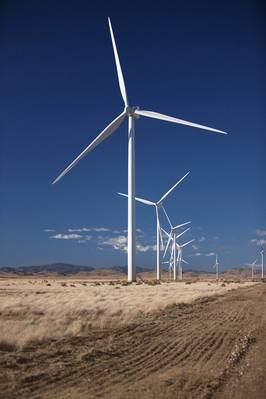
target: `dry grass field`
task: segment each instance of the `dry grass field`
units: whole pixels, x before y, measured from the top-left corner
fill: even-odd
[[[1,297],[0,310],[0,328],[1,332],[0,347],[13,346],[21,348],[26,344],[36,341],[42,341],[46,339],[84,335],[92,328],[111,328],[128,325],[137,321],[140,315],[163,309],[172,304],[188,303],[198,298],[223,293],[241,286],[253,284],[249,282],[241,283],[220,284],[205,282],[187,283],[183,282],[175,283],[165,283],[158,285],[141,284],[137,285],[124,285],[114,282],[100,283],[81,280],[55,279],[12,279],[0,281],[0,293]]]
[[[265,398],[264,381],[257,380],[262,374],[261,370],[266,366],[264,359],[266,339],[264,330],[265,324],[266,285],[249,282],[224,282],[206,281],[153,284],[151,282],[127,285],[123,282],[97,282],[73,278],[0,278],[0,398],[62,398],[152,398]],[[253,381],[240,395],[239,380],[243,389],[248,380]],[[252,386],[254,391],[242,397]],[[253,366],[257,371],[255,375]]]

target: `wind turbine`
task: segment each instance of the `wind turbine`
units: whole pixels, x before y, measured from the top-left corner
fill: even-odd
[[[184,234],[189,230],[190,230],[190,227],[186,229],[182,232],[180,234],[176,235],[176,231],[181,227],[190,223],[192,222],[187,222],[180,225],[174,226],[176,227],[171,226],[171,232],[174,236],[171,238],[171,234],[169,234],[162,228],[162,230],[168,237],[168,245],[164,253],[164,258],[169,245],[169,238],[170,240],[172,239],[173,241],[172,247],[171,250],[171,254],[169,262],[169,269],[172,268],[173,270],[173,277],[175,281],[176,279],[176,267],[177,259],[179,259],[180,246],[176,243],[176,239],[180,237]],[[182,259],[182,253],[181,255],[181,263],[182,261],[186,263],[188,263]],[[176,255],[176,248],[178,251],[178,255]],[[176,245],[173,245],[175,241]]]
[[[162,264],[168,264],[168,280],[172,279],[171,278],[171,272],[173,269],[173,262],[171,258],[167,261],[162,262]]]
[[[180,225],[173,228],[172,226],[171,229],[170,234],[168,233],[162,228],[162,230],[166,235],[168,238],[167,247],[166,245],[165,251],[163,256],[165,257],[168,248],[171,241],[172,239],[172,244],[170,262],[172,258],[174,275],[174,280],[176,280],[176,265],[178,261],[178,271],[179,279],[182,279],[182,262],[187,263],[187,262],[183,260],[182,253],[183,248],[195,240],[193,239],[181,245],[177,244],[176,240],[189,230],[191,229],[189,227],[178,235],[176,235],[176,229],[182,226]],[[190,223],[192,222],[188,222],[186,223]],[[176,255],[176,251],[177,249],[177,253]]]
[[[161,263],[166,264],[170,265],[169,266],[168,268],[169,280],[171,279],[171,272],[174,271],[174,262],[173,257],[171,252],[171,256],[169,260]],[[181,261],[182,262],[186,264],[187,264],[189,263],[182,258]]]
[[[254,268],[257,262],[257,258],[253,263],[248,264],[248,266],[252,267],[251,268],[252,280],[254,279]]]
[[[162,208],[166,216],[168,221],[170,222],[169,218],[167,214],[163,205],[163,202],[170,193],[181,183],[183,179],[185,179],[190,172],[188,172],[173,186],[156,202],[153,202],[149,200],[136,197],[135,196],[135,200],[146,205],[153,206],[154,206],[156,211],[157,235],[157,259],[156,276],[157,280],[160,280],[160,240],[161,242],[161,247],[163,247],[163,243],[161,231],[160,220],[160,208]],[[128,195],[120,192],[117,193],[120,195],[126,197],[128,197]],[[177,228],[181,227],[186,224],[191,223],[189,222],[187,223],[186,223],[176,227]]]
[[[122,71],[112,27],[110,18],[108,18],[109,27],[113,49],[121,95],[124,102],[124,110],[106,127],[102,131],[61,173],[53,182],[54,185],[57,182],[67,173],[84,157],[98,145],[113,133],[122,123],[125,118],[128,117],[128,281],[131,282],[136,280],[135,254],[136,249],[135,234],[135,149],[135,120],[142,116],[150,118],[157,119],[174,123],[193,127],[223,134],[227,134],[226,132],[205,126],[155,112],[139,109],[139,107],[131,106],[129,103]]]
[[[178,266],[178,277],[181,281],[183,278],[183,273],[182,262],[188,264],[188,262],[187,262],[183,259],[182,254],[183,248],[194,241],[196,240],[194,239],[193,239],[189,241],[181,245],[180,245],[177,243],[176,243],[178,251],[178,256],[177,260]]]
[[[264,276],[264,251],[262,246],[261,250],[260,255],[261,253],[261,277],[263,280]]]
[[[216,261],[213,267],[216,269],[216,279],[218,282],[219,276],[219,267],[218,256],[216,253]]]

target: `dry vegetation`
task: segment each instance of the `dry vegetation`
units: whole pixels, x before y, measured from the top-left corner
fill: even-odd
[[[51,278],[47,281],[33,280],[21,282],[16,279],[2,287],[0,300],[8,297],[2,312],[1,331],[3,324],[9,323],[8,339],[18,343],[18,348],[2,341],[0,348],[0,399],[93,399],[97,397],[108,399],[189,399],[193,398],[202,399],[264,399],[266,391],[265,371],[266,367],[265,349],[266,345],[266,285],[261,283],[227,292],[228,288],[237,286],[224,281],[217,286],[214,282],[182,284],[142,285],[124,286],[113,282],[105,284],[76,281],[72,278],[53,282]],[[205,296],[187,304],[181,303],[156,311],[151,311],[172,302],[190,301],[194,296]],[[33,341],[24,346],[27,340],[18,338],[19,334],[22,338],[28,335]],[[135,307],[130,306],[130,298],[134,300]],[[50,336],[55,338],[39,341]],[[100,328],[108,325],[115,326],[108,328]]]
[[[148,315],[154,311],[162,309],[169,305],[181,303],[188,303],[198,298],[224,293],[240,286],[246,286],[253,283],[230,283],[198,282],[189,284],[184,282],[174,283],[164,283],[159,285],[143,284],[134,284],[128,286],[124,283],[100,283],[81,280],[72,280],[10,279],[0,281],[0,350],[21,348],[34,341],[42,341],[47,339],[86,335],[93,328],[115,328],[137,322],[138,318],[144,314]]]

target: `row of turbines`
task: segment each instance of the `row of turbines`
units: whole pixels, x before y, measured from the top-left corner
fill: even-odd
[[[170,249],[170,242],[172,241],[171,249],[170,251],[171,255],[169,260],[163,263],[169,264],[169,274],[172,269],[173,273],[173,279],[176,280],[177,278],[176,272],[177,264],[179,265],[178,270],[180,270],[180,263],[185,262],[182,257],[182,248],[194,241],[193,239],[181,245],[177,243],[177,239],[190,230],[190,227],[181,232],[177,235],[177,231],[181,228],[191,223],[191,221],[187,222],[174,226],[172,224],[168,214],[163,203],[164,201],[175,188],[188,176],[190,172],[188,172],[173,186],[156,202],[146,199],[135,197],[136,201],[145,205],[155,207],[156,215],[156,238],[157,236],[156,245],[157,260],[156,265],[156,279],[159,281],[161,278],[161,252],[164,250],[163,258],[165,258],[168,248]],[[162,210],[169,224],[170,232],[168,233],[161,225],[161,217],[160,213]],[[164,249],[163,233],[168,239],[167,244]],[[124,197],[128,197],[128,195],[120,192],[117,193]],[[181,273],[179,271],[178,275],[180,280],[182,278]]]
[[[161,208],[166,215],[162,202],[166,197],[180,181],[157,202],[152,202],[135,197],[135,122],[141,117],[151,118],[201,129],[216,133],[227,134],[226,132],[177,118],[151,111],[143,110],[136,106],[130,106],[128,98],[125,83],[120,62],[114,35],[110,18],[108,18],[109,27],[114,55],[118,78],[119,87],[124,104],[124,108],[120,114],[107,126],[102,131],[61,173],[53,182],[54,185],[57,182],[67,173],[83,158],[110,135],[115,132],[126,118],[128,119],[128,193],[124,194],[128,199],[128,237],[127,244],[128,272],[128,282],[136,281],[136,266],[135,262],[136,246],[135,202],[136,201],[155,206],[157,218],[157,279],[160,279],[160,240],[162,240],[162,231],[160,227],[159,212]],[[166,252],[170,248],[170,255],[169,266],[174,274],[174,278],[176,278],[176,266],[178,263],[179,276],[181,276],[182,271],[182,249],[192,241],[179,245],[176,241],[178,235],[177,230],[180,226],[173,227],[168,217],[170,228],[170,233],[164,232],[168,238],[168,244]],[[181,180],[187,176],[185,175]]]
[[[188,176],[190,172],[188,172],[156,202],[143,198],[135,197],[136,201],[145,205],[155,207],[156,223],[156,251],[157,255],[156,270],[156,278],[158,282],[161,278],[161,269],[162,264],[168,265],[168,272],[169,280],[173,279],[174,281],[183,279],[183,264],[189,264],[183,257],[183,249],[196,239],[192,239],[182,244],[178,241],[185,233],[189,231],[191,227],[188,227],[183,230],[179,230],[192,223],[190,221],[174,226],[173,225],[167,212],[164,205],[164,201],[175,188]],[[162,226],[160,212],[163,212],[169,225],[169,231],[167,232]],[[216,276],[217,281],[219,278],[219,269],[218,254],[216,254],[216,260],[214,265]],[[163,250],[163,260],[166,256],[168,252],[170,256],[169,259],[165,261],[161,262],[161,254]],[[124,193],[118,192],[119,195],[128,198],[128,195]],[[164,235],[167,240],[166,246],[164,243]]]

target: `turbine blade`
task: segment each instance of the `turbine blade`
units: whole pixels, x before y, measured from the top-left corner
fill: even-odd
[[[174,242],[172,245],[171,256],[171,258],[169,258],[173,261],[172,262],[174,261],[173,257],[174,251]]]
[[[225,134],[227,134],[226,132],[212,128],[202,125],[194,123],[177,118],[165,115],[155,112],[143,110],[136,110],[135,113],[139,115],[152,118],[166,121],[175,123],[189,126],[214,132]]]
[[[182,232],[178,235],[177,234],[176,239],[180,237],[188,231],[190,230],[190,227],[188,228]]]
[[[168,236],[168,239],[167,244],[165,248],[164,255],[163,253],[163,258],[164,258],[167,252],[170,242],[172,238],[172,236],[171,238],[172,234],[171,232]]]
[[[170,234],[166,232],[162,227],[161,229],[168,238]]]
[[[147,205],[151,205],[155,206],[156,205],[155,203],[148,200],[136,197],[135,196],[135,200],[142,203]],[[120,192],[118,192],[116,193],[122,196],[128,197],[128,195]]]
[[[120,62],[117,49],[115,40],[112,28],[110,17],[108,17],[108,20],[110,32],[112,43],[115,60],[118,78],[120,90],[122,97],[124,101],[125,107],[129,106],[128,105],[127,93],[126,92],[125,84],[122,71]]]
[[[91,151],[99,144],[108,137],[120,126],[126,115],[126,111],[123,111],[120,115],[111,122],[97,137],[79,154],[77,158],[75,158],[73,162],[65,169],[64,168],[63,172],[51,183],[54,184],[57,182],[67,173],[85,156]]]
[[[182,257],[181,261],[186,264],[189,264],[189,262],[185,261]]]
[[[182,248],[186,246],[192,242],[196,240],[194,239],[193,239],[179,246]]]
[[[173,185],[169,191],[168,189],[168,192],[164,194],[160,200],[157,202],[159,203],[163,201],[175,188],[175,187],[181,183],[184,178],[185,180],[185,177],[191,172],[187,172],[174,186]]]
[[[156,208],[156,216],[157,222],[159,226],[159,232],[160,238],[161,248],[163,248],[163,241],[161,227],[160,222],[159,211],[157,205]]]
[[[166,217],[171,228],[173,227],[168,215],[166,212],[165,208],[163,207],[165,206],[161,206]]]
[[[162,234],[161,227],[160,230],[160,235],[161,247],[163,250],[164,244]]]
[[[176,226],[172,228],[173,231],[178,229],[186,225],[191,223],[191,221],[184,223]]]

